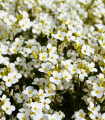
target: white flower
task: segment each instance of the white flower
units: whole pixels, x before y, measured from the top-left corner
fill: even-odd
[[[84,79],[84,77],[87,77],[87,74],[84,69],[80,69],[78,72],[79,76],[79,78],[82,82]]]
[[[69,68],[68,68],[71,74],[73,74],[77,73],[79,69],[78,70],[78,65],[76,64],[72,65],[71,64]]]
[[[30,19],[26,18],[27,19],[23,19],[19,21],[19,25],[20,25],[22,30],[26,31],[26,29],[30,28],[31,24]]]
[[[25,66],[26,59],[24,58],[17,57],[15,63],[17,65]]]
[[[35,33],[40,34],[42,30],[42,26],[40,25],[37,24],[33,25],[33,27],[32,32]]]
[[[93,67],[95,67],[95,66],[94,62],[90,62],[92,63],[88,64],[89,70],[92,72],[97,72],[97,69]]]
[[[18,113],[17,116],[18,119],[21,120],[29,120],[29,118],[27,114],[23,113]]]
[[[48,120],[58,120],[60,119],[56,119],[58,118],[57,114],[50,115],[49,113]]]
[[[65,114],[61,111],[60,111],[56,113],[59,119],[61,119],[65,117]]]
[[[17,21],[17,19],[12,15],[11,14],[8,18],[4,18],[4,22],[8,24],[6,25],[11,25]]]
[[[71,64],[70,65],[71,60],[64,60],[66,61],[61,61],[64,66],[64,67],[69,69],[69,68]]]
[[[48,96],[55,95],[55,90],[54,92],[55,88],[56,90],[55,85],[51,84],[52,89],[47,87],[45,87],[45,91],[47,95]]]
[[[38,113],[42,112],[42,109],[44,106],[42,103],[34,102],[31,103],[32,110],[33,112]]]
[[[91,53],[94,54],[94,49],[92,48],[88,45],[83,45],[82,48],[81,53],[82,51],[82,54],[90,56]]]
[[[32,7],[36,6],[36,2],[33,0],[24,0],[24,3],[27,4],[29,9],[32,9]]]
[[[28,18],[29,14],[25,11],[18,10],[21,15],[22,13],[22,15],[24,19],[27,18]]]
[[[5,103],[5,102],[10,100],[9,97],[8,99],[4,93],[2,96],[2,98],[0,98],[1,101]]]
[[[43,114],[44,113],[40,112],[35,113],[34,111],[34,113],[30,115],[31,119],[32,120],[46,120],[44,119],[43,118]]]
[[[85,118],[86,114],[83,109],[78,110],[80,111],[76,111],[72,117],[73,118],[75,118],[75,120],[87,120]]]
[[[48,25],[45,26],[47,27],[43,27],[42,31],[44,34],[49,36],[49,35],[52,31],[52,26]]]
[[[98,119],[99,120],[99,115],[98,117],[99,114],[96,115],[92,113],[90,113],[89,116],[92,120],[97,120]]]
[[[3,79],[6,83],[6,86],[11,87],[13,83],[13,77],[11,76],[4,76]]]
[[[60,40],[63,41],[65,36],[65,32],[61,32],[59,29],[56,35],[54,35],[55,38]]]
[[[51,52],[54,53],[56,52],[57,48],[56,47],[51,45],[51,43],[49,43],[48,42],[47,47],[50,52],[51,54]]]
[[[0,17],[1,19],[5,19],[7,17],[8,13],[8,12],[1,10],[0,11]]]
[[[54,54],[51,52],[50,51],[48,60],[54,64],[57,64],[57,60],[59,56],[56,54]]]
[[[94,115],[98,115],[98,111],[100,110],[100,105],[99,105],[96,107],[95,107],[93,102],[90,102],[89,105],[88,110],[92,112]]]
[[[8,74],[9,77],[10,75],[13,79],[13,84],[17,83],[22,76],[21,74],[16,72],[16,71],[13,72]]]
[[[6,101],[2,106],[1,108],[7,113],[5,114],[11,115],[14,110],[15,110],[15,106],[11,105],[12,104],[8,101]]]
[[[104,50],[105,48],[105,40],[101,41],[100,39],[99,42],[101,45]]]
[[[25,57],[27,57],[31,52],[32,54],[32,50],[30,48],[26,48],[24,47],[22,51],[20,51],[21,54]]]
[[[97,83],[101,83],[99,82],[101,81],[94,76],[92,76],[88,78],[89,79],[85,81],[88,83],[89,85],[89,83],[93,85]]]
[[[42,68],[37,69],[41,72],[48,73],[48,71],[54,68],[56,66],[52,66],[52,64],[48,62],[44,63],[42,63]]]
[[[105,120],[105,113],[103,113],[100,120]]]
[[[3,79],[6,83],[7,86],[9,87],[13,86],[11,85],[14,84],[18,82],[18,80],[23,76],[21,74],[16,72],[16,71],[9,73],[8,76],[4,76]]]
[[[58,85],[62,82],[61,81],[60,79],[62,78],[62,74],[57,72],[58,71],[53,71],[53,77],[50,77],[50,81]]]
[[[76,37],[72,36],[72,31],[68,31],[67,35],[67,39],[70,43],[71,39],[71,37],[74,37],[75,40],[75,38]]]
[[[104,82],[105,80],[104,74],[100,73],[98,74],[100,75],[97,75],[100,80],[100,82]]]
[[[39,59],[45,61],[47,61],[48,57],[47,59],[48,54],[44,52],[45,53],[40,53],[39,55]]]
[[[105,72],[105,67],[103,68],[104,67],[100,67],[101,70],[104,74]]]
[[[46,97],[46,93],[43,93],[45,92],[41,89],[39,89],[39,92],[37,94],[39,95],[40,99],[44,99]]]
[[[72,56],[74,57],[70,57],[72,58],[70,59],[73,64],[77,63],[81,61],[81,59],[77,58],[75,57],[77,56]]]
[[[16,98],[18,103],[22,103],[23,101],[24,100],[28,100],[28,98],[24,93],[18,94],[20,93],[16,93],[15,95],[15,99]]]
[[[51,103],[51,100],[48,98],[44,99],[41,99],[41,104],[42,102],[46,109],[47,107],[48,111],[50,108],[49,104]]]
[[[28,97],[32,97],[35,93],[36,94],[37,91],[33,89],[35,88],[33,86],[29,86],[26,88],[27,89],[22,92],[27,95]]]
[[[104,89],[105,91],[104,87],[100,87],[96,84],[94,84],[93,87],[93,91],[91,93],[92,96],[96,96],[97,98],[101,98],[103,95]]]
[[[69,81],[72,77],[72,76],[68,71],[64,70],[63,73],[63,77],[68,83]]]

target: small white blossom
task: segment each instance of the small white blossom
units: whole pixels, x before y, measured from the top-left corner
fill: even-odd
[[[11,105],[12,104],[8,101],[6,101],[1,108],[7,113],[5,114],[11,115],[14,110],[15,110],[15,106]]]

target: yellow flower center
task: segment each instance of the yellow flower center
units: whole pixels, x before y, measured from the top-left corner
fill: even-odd
[[[51,90],[48,90],[48,93],[51,93]]]
[[[37,110],[36,106],[35,108],[34,106],[34,110]]]
[[[98,90],[96,90],[96,93],[99,94],[101,92]]]
[[[94,111],[94,106],[93,108],[90,109]]]
[[[51,31],[51,29],[48,30]]]
[[[61,115],[61,113],[58,114]]]
[[[68,64],[64,65],[67,67],[68,67]]]
[[[42,59],[45,59],[45,56],[43,56]]]
[[[94,80],[90,81],[93,83],[94,83]]]
[[[39,29],[36,30],[39,31]]]
[[[81,71],[81,74],[83,74],[83,71]]]
[[[105,43],[103,43],[103,46],[105,46]]]
[[[23,118],[22,116],[22,120],[26,120],[26,119],[25,115]]]
[[[49,68],[44,68],[45,71],[49,70],[47,69]]]
[[[8,79],[8,82],[11,82],[11,79]]]
[[[20,96],[21,99],[23,99],[23,96]]]
[[[81,117],[83,117],[83,114],[81,113],[78,115]]]
[[[68,76],[66,75],[64,76],[65,80]]]
[[[84,35],[82,32],[81,35]]]
[[[79,37],[78,33],[75,33],[75,36],[78,37]]]
[[[41,96],[43,96],[42,92],[40,95]]]
[[[4,102],[7,100],[5,99],[1,100]]]
[[[76,60],[73,60],[73,62],[76,62]]]
[[[76,68],[73,68],[74,73],[76,70]]]
[[[84,54],[85,53],[88,51],[84,50]]]
[[[52,60],[54,57],[51,57]]]
[[[104,118],[99,119],[101,120],[105,120]]]
[[[33,92],[29,91],[28,93],[31,94]]]
[[[40,118],[40,120],[45,120],[42,118]]]
[[[101,81],[105,80],[103,79],[105,78],[101,78]]]
[[[56,75],[55,79],[58,80],[58,77]]]
[[[42,103],[45,105],[46,105],[46,102]]]
[[[9,107],[6,107],[6,110],[9,110]]]
[[[59,35],[60,39],[62,36],[63,35]]]
[[[26,26],[24,25],[23,23],[22,27]]]
[[[16,78],[16,75],[14,75],[14,78]]]
[[[91,70],[94,68],[90,67],[90,71]]]

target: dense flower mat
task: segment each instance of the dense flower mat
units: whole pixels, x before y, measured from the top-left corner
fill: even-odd
[[[105,0],[0,0],[0,120],[105,120]]]

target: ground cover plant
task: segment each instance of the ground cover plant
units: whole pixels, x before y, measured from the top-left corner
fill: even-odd
[[[105,120],[105,0],[0,0],[0,120]]]

